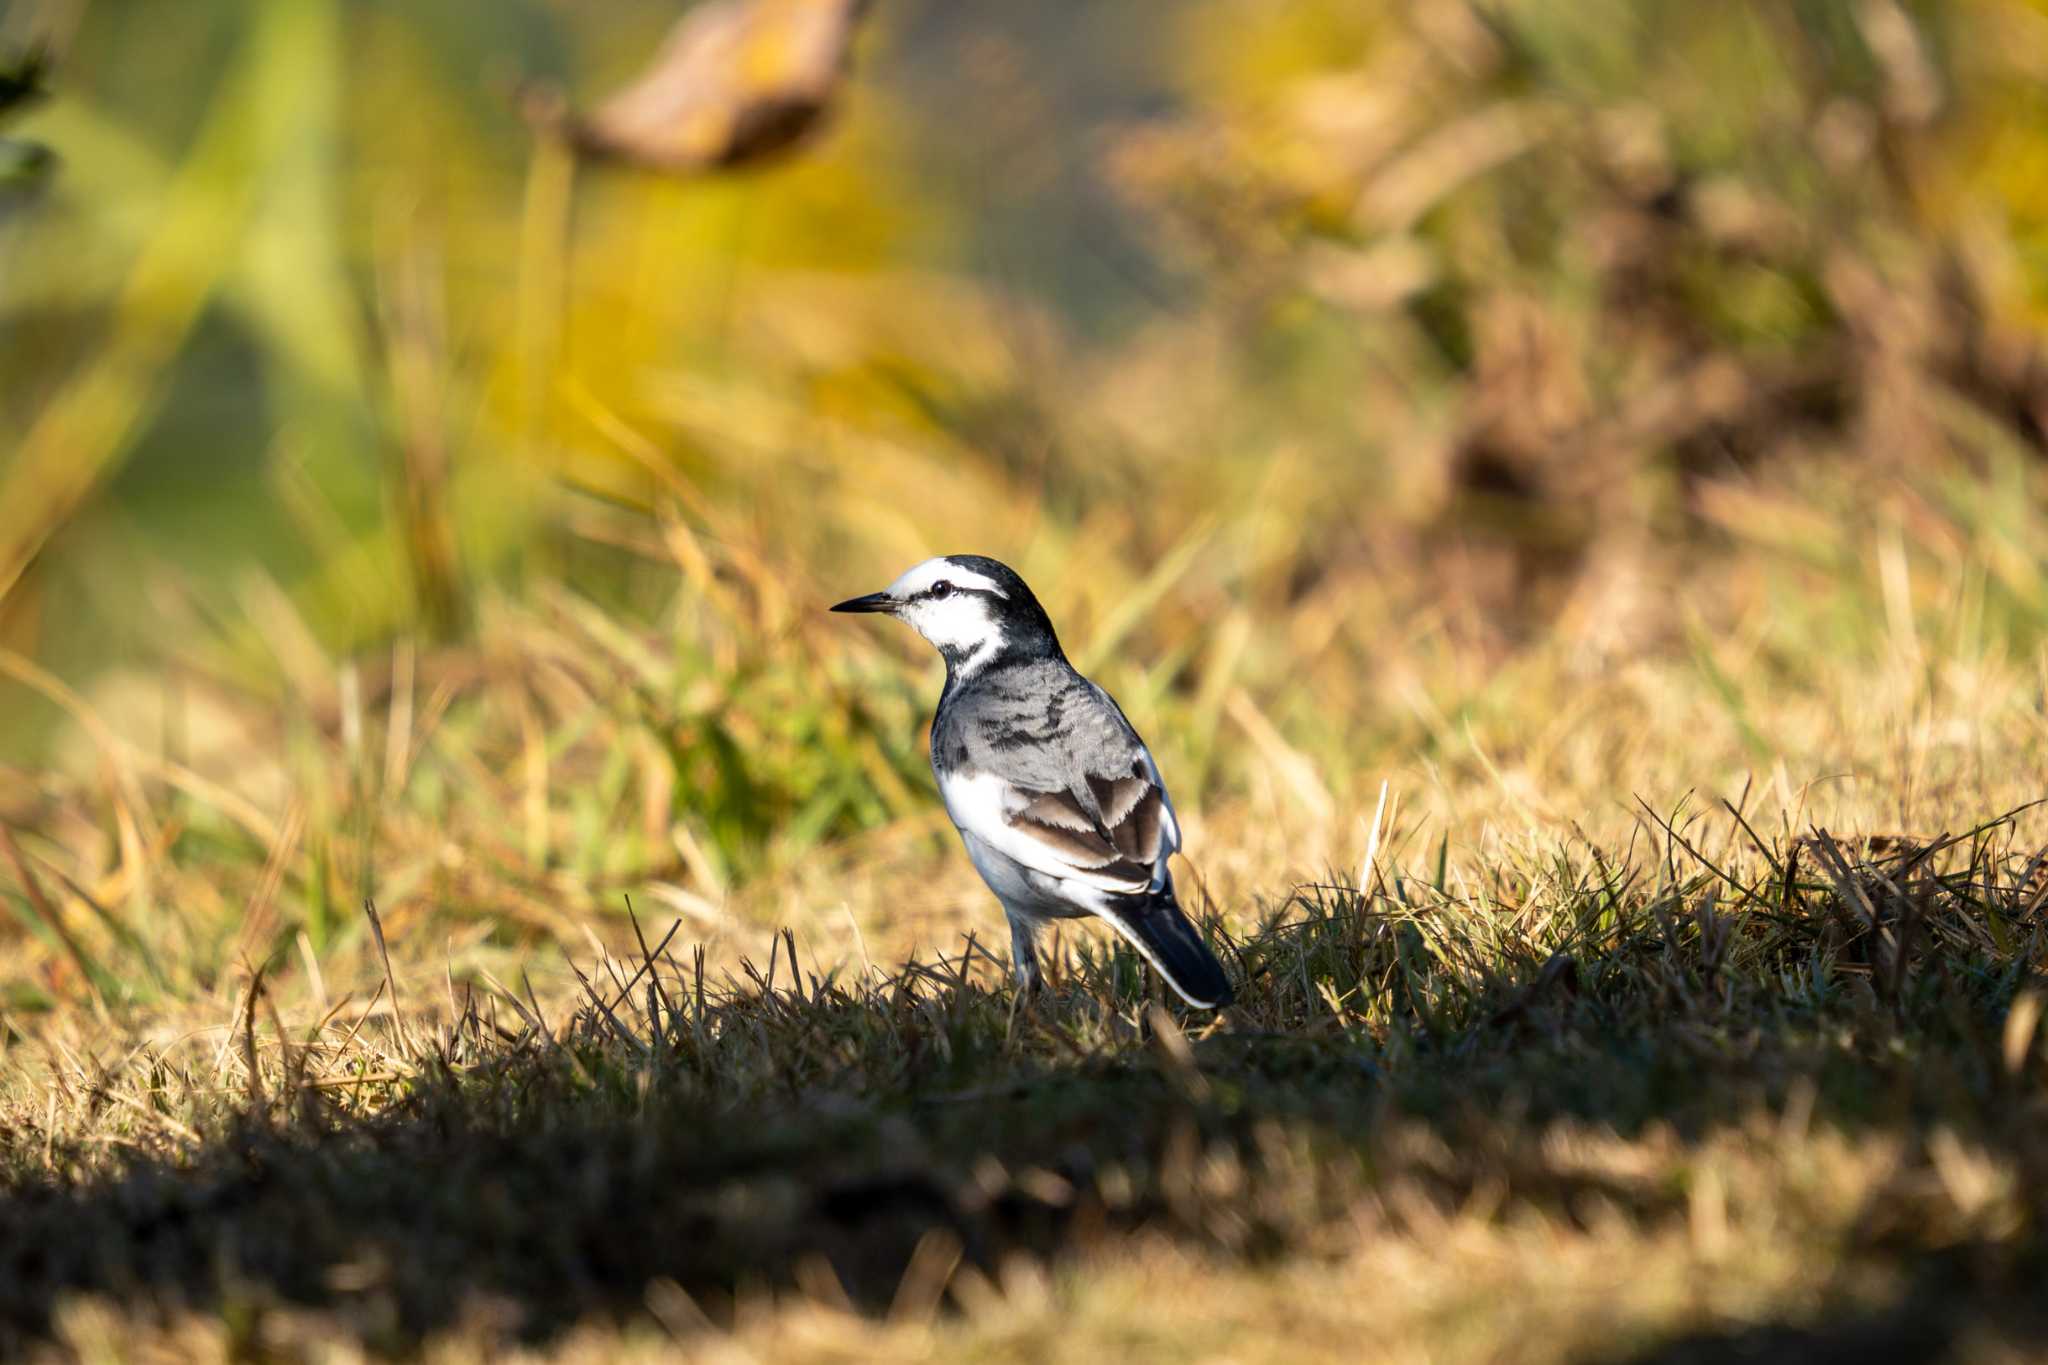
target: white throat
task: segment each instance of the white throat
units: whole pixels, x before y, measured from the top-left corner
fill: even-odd
[[[952,663],[951,671],[955,681],[964,681],[979,672],[1000,650],[1003,640],[1001,632],[997,631],[972,648],[965,656]]]

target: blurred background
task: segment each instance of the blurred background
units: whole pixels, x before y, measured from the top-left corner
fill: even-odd
[[[2038,741],[2048,609],[2041,469],[2048,431],[2048,5],[2038,0],[1349,0],[1040,0],[767,0],[698,26],[693,51],[658,58],[679,7],[654,1],[17,0],[0,13],[0,138],[0,815],[60,892],[9,894],[13,1003],[210,988],[229,961],[360,944],[362,896],[472,943],[577,936],[632,890],[700,929],[841,913],[907,942],[973,894],[970,881],[903,882],[905,871],[951,868],[921,742],[938,675],[917,640],[818,614],[933,552],[993,553],[1040,588],[1074,657],[1123,699],[1209,841],[1205,875],[1247,897],[1351,859],[1384,778],[1419,838],[1600,825],[1632,799],[1762,784],[1790,811],[1823,774],[1878,773],[1870,819],[1912,822],[1925,802],[2023,789],[2013,746]]]

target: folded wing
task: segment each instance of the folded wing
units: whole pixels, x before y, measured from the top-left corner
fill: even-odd
[[[1067,884],[1071,892],[1092,891],[1108,897],[1145,893],[1166,884],[1168,855],[1180,845],[1177,822],[1149,759],[1141,750],[1121,773],[1084,773],[1075,787],[1041,791],[992,770],[960,770],[949,774],[942,787],[946,803],[957,824],[1027,868]]]

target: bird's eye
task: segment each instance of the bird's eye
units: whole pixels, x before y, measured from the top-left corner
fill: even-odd
[[[942,600],[950,596],[954,589],[952,584],[945,580],[939,580],[928,589],[927,596],[934,600]]]

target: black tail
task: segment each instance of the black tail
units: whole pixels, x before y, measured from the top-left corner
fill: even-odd
[[[1223,968],[1179,906],[1169,883],[1161,889],[1144,895],[1117,897],[1098,913],[1113,925],[1188,1003],[1198,1008],[1218,1008],[1231,1002],[1235,994]]]

